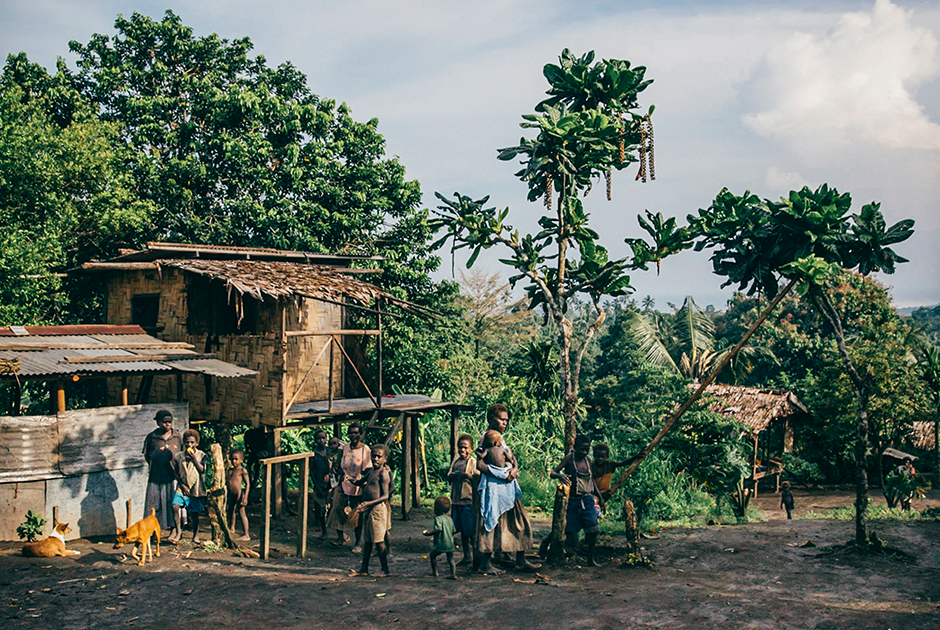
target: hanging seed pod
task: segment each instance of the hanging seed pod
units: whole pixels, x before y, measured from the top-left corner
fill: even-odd
[[[585,198],[590,193],[592,189],[593,183],[591,180],[588,180],[586,188],[584,194]]]
[[[646,116],[648,143],[648,163],[650,180],[655,180],[654,143],[653,126],[650,117]]]
[[[647,183],[646,160],[646,132],[644,123],[641,119],[639,127],[640,132],[639,153],[639,169],[636,178],[644,183]]]
[[[610,169],[608,169],[605,174],[606,178],[606,192],[607,200],[611,202],[612,178],[612,174]]]
[[[550,176],[547,180],[546,187],[544,203],[545,207],[551,210],[552,206],[553,180]]]
[[[619,151],[618,155],[619,163],[624,163],[625,159],[625,139],[621,136],[619,144]]]

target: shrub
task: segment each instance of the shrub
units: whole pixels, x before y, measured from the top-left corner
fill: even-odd
[[[36,514],[30,509],[26,515],[26,520],[16,528],[17,534],[21,540],[25,538],[28,542],[35,542],[42,532],[43,527],[48,520]]]

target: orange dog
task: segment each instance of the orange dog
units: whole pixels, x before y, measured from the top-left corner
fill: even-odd
[[[23,555],[29,557],[54,557],[59,556],[80,555],[79,551],[71,550],[67,550],[65,544],[64,535],[72,531],[67,523],[56,523],[54,530],[50,536],[40,541],[32,543],[25,543],[22,549]]]
[[[118,529],[117,538],[113,548],[118,549],[129,543],[136,543],[131,553],[132,557],[138,561],[138,566],[143,566],[148,552],[150,553],[150,559],[152,563],[154,554],[151,544],[151,536],[156,534],[156,556],[160,557],[160,541],[161,531],[159,522],[155,515],[155,511],[153,507],[149,516],[133,524],[125,530]],[[142,545],[143,551],[139,558],[137,552]]]

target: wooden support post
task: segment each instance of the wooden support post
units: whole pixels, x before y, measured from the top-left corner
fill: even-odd
[[[376,304],[377,316],[377,328],[378,332],[377,341],[377,407],[381,409],[383,392],[383,377],[382,377],[383,363],[382,308],[381,310],[382,298],[377,298]]]
[[[419,424],[416,418],[413,417],[411,422],[412,436],[411,440],[412,458],[412,468],[410,472],[412,476],[412,503],[413,507],[420,507],[421,503],[420,496],[419,452],[418,454],[419,432]]]
[[[309,465],[310,461],[309,457],[305,457],[302,462],[300,485],[300,503],[299,507],[300,517],[300,533],[297,548],[297,554],[299,558],[304,558],[307,546],[308,525],[309,475]]]
[[[183,402],[184,398],[183,385],[183,375],[181,372],[176,374],[176,386],[177,402]]]
[[[58,517],[59,511],[58,513],[59,510],[58,506],[54,506],[53,509],[53,527],[59,523]]]
[[[126,374],[121,377],[121,405],[126,407],[129,403],[128,398],[128,386],[127,382],[128,378]]]
[[[757,478],[757,466],[758,452],[759,438],[755,433],[754,438],[754,453],[752,461],[752,476],[754,480],[753,494],[753,498],[757,498],[759,480]]]
[[[22,405],[22,386],[19,380],[17,378],[13,383],[13,392],[12,415],[17,416],[21,415]]]
[[[132,499],[128,498],[126,502],[126,528],[129,528],[133,524],[132,515]]]
[[[402,433],[402,471],[401,475],[402,511],[402,516],[403,520],[409,520],[411,509],[411,487],[413,460],[412,443],[412,428],[413,420],[411,416],[406,415],[404,419]]]
[[[329,339],[328,343],[330,347],[329,354],[328,404],[328,413],[333,414],[333,395],[334,373],[333,375],[334,367],[334,358],[333,345],[336,341],[335,337],[331,336]]]
[[[264,479],[265,477],[264,487],[262,523],[261,548],[261,557],[266,560],[269,559],[270,545],[270,525],[271,505],[272,465],[267,463],[264,467]]]
[[[282,464],[279,463],[274,465],[274,514],[276,518],[281,518],[282,514],[284,497],[282,491],[282,481],[283,473]],[[280,432],[273,429],[273,455],[277,456],[281,455],[280,440]]]
[[[66,401],[65,382],[60,380],[55,382],[56,396],[56,412],[62,412],[66,411]]]
[[[342,439],[342,435],[341,424],[340,422],[335,422],[333,425],[333,437],[336,437]]]
[[[451,409],[450,434],[450,459],[452,463],[455,460],[457,452],[457,442],[459,434],[459,422],[458,418],[459,414],[459,410],[455,407]]]

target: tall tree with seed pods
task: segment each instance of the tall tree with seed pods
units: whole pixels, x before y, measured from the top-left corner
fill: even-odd
[[[436,192],[441,201],[435,225],[446,233],[435,245],[440,246],[451,240],[453,250],[465,248],[472,250],[467,265],[472,266],[482,250],[501,245],[511,256],[500,261],[514,270],[510,283],[524,281],[530,309],[543,309],[545,321],[555,327],[559,361],[559,376],[565,428],[565,449],[572,449],[576,435],[580,369],[586,350],[607,316],[601,299],[632,293],[628,269],[645,266],[654,251],[664,255],[689,246],[688,240],[678,239],[665,246],[659,241],[642,249],[634,246],[635,260],[610,259],[607,249],[600,245],[598,232],[591,229],[583,201],[597,179],[606,179],[609,199],[611,175],[643,160],[638,179],[654,176],[650,117],[654,108],[639,112],[638,96],[652,81],[645,79],[646,68],[615,59],[595,62],[593,51],[578,58],[565,48],[557,65],[547,64],[542,72],[550,85],[547,98],[535,106],[536,113],[524,115],[521,128],[535,130],[535,137],[522,137],[517,145],[498,150],[499,160],[520,159],[523,168],[515,175],[528,185],[528,201],[543,201],[549,213],[539,219],[540,232],[522,235],[506,222],[510,210],[486,206],[489,196],[476,200],[455,192],[452,200]],[[588,300],[594,310],[593,320],[576,339],[572,313],[572,301],[577,298]],[[564,527],[564,510],[556,504],[552,539],[559,540]]]

